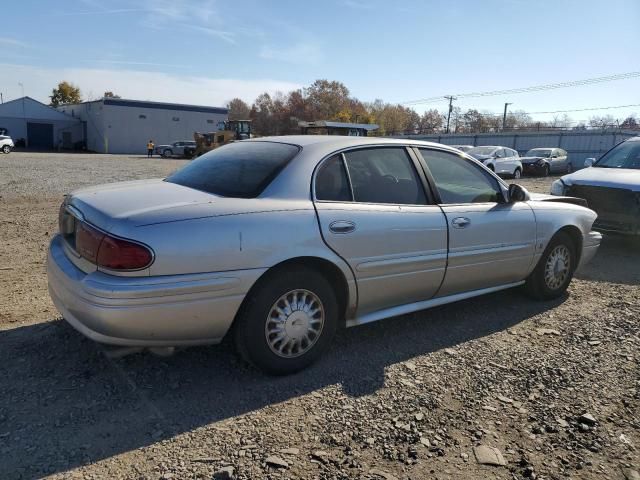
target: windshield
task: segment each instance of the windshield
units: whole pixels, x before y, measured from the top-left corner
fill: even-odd
[[[525,156],[530,157],[542,157],[547,158],[551,155],[552,149],[530,149],[525,155]]]
[[[472,155],[476,154],[479,155],[491,155],[496,149],[496,147],[486,146],[482,147],[475,147],[471,149],[466,152]]]
[[[615,168],[636,169],[640,169],[640,141],[627,141],[618,145],[608,152],[592,166],[602,168]]]
[[[251,198],[257,197],[298,152],[299,148],[293,145],[271,142],[237,142],[215,149],[195,160],[166,179],[166,181],[217,195],[228,197]]]

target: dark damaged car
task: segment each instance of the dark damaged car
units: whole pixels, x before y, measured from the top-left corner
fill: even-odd
[[[607,152],[598,160],[590,158],[585,161],[585,169],[563,176],[552,184],[551,195],[579,197],[585,199],[590,209],[595,210],[598,216],[593,228],[603,232],[640,235],[640,137],[634,137],[617,145]]]

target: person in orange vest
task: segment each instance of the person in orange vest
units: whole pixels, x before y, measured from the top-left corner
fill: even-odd
[[[149,141],[147,144],[147,158],[152,157],[155,146],[153,142],[153,140],[149,140]]]

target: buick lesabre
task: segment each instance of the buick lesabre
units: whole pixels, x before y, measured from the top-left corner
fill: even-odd
[[[290,136],[244,140],[213,150],[165,179],[117,183],[78,190],[66,196],[59,213],[59,233],[51,241],[48,257],[48,277],[50,296],[65,319],[80,332],[99,343],[163,352],[178,347],[217,343],[231,334],[242,357],[270,374],[287,374],[301,369],[317,359],[330,343],[337,327],[354,326],[521,285],[534,297],[547,300],[564,294],[576,269],[594,256],[602,236],[591,229],[597,215],[577,199],[529,194],[522,186],[505,184],[496,174],[468,155],[446,146],[427,142],[359,137]]]

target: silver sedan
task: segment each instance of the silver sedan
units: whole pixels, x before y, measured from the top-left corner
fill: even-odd
[[[271,374],[286,374],[305,368],[326,349],[339,326],[354,326],[521,285],[535,298],[548,299],[563,295],[576,269],[595,254],[602,235],[590,230],[597,215],[577,199],[529,194],[522,186],[507,185],[490,170],[466,154],[443,145],[416,141],[358,137],[292,136],[239,141],[210,152],[165,179],[117,183],[74,191],[64,199],[59,216],[60,233],[52,239],[48,257],[49,294],[69,324],[94,341],[117,346],[143,348],[162,353],[183,346],[218,343],[231,334],[242,357]]]

